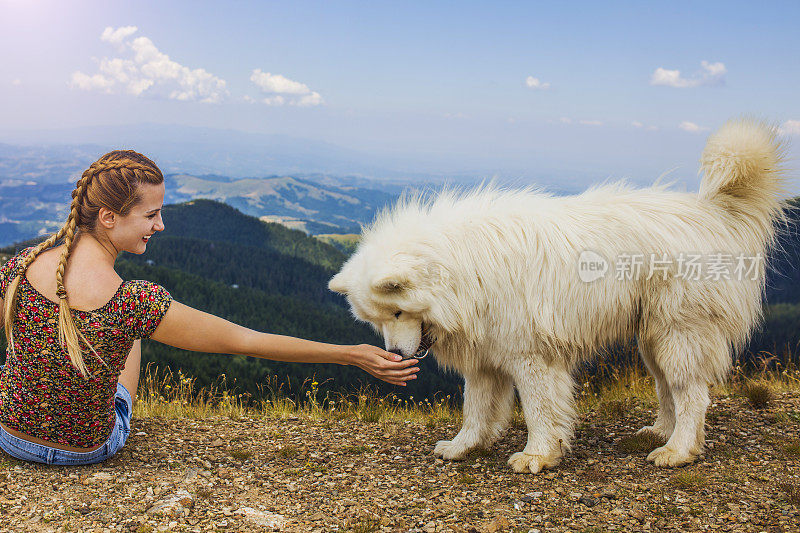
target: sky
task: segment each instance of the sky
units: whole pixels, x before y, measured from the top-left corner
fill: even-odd
[[[10,142],[16,132],[152,123],[239,130],[327,142],[416,171],[536,176],[572,174],[586,182],[613,176],[649,184],[665,171],[691,188],[697,188],[697,161],[707,136],[730,118],[749,114],[773,123],[789,143],[790,169],[797,170],[800,151],[800,31],[800,2],[394,2],[116,1],[0,0],[0,141]]]

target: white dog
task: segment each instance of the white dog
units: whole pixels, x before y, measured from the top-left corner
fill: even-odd
[[[438,363],[461,373],[465,379],[463,427],[453,440],[437,442],[434,453],[447,459],[460,459],[473,448],[490,446],[504,430],[513,408],[515,385],[519,393],[528,429],[527,446],[508,460],[516,471],[535,473],[558,464],[573,435],[575,412],[572,372],[578,364],[610,344],[636,337],[641,356],[655,381],[660,406],[654,425],[643,428],[668,440],[647,457],[657,465],[676,466],[692,462],[704,447],[704,414],[709,403],[709,384],[723,380],[731,365],[731,352],[742,348],[761,318],[766,256],[774,243],[777,225],[785,220],[781,151],[772,129],[753,120],[731,120],[709,139],[701,160],[704,176],[698,193],[677,192],[662,184],[637,190],[623,183],[598,185],[579,195],[558,197],[535,190],[505,191],[487,186],[466,194],[444,192],[433,198],[407,198],[383,213],[364,231],[357,251],[330,282],[329,289],[346,295],[355,317],[371,324],[384,336],[387,348],[410,358],[429,337]]]

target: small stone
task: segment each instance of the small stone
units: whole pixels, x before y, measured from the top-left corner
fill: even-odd
[[[617,497],[617,493],[615,489],[611,487],[604,489],[602,493],[601,492],[600,497],[608,499],[616,499]]]
[[[247,520],[258,526],[269,528],[275,530],[280,530],[284,528],[288,522],[286,518],[282,515],[265,511],[261,511],[250,507],[242,507],[236,511],[236,514],[244,515]]]
[[[598,500],[594,498],[586,496],[583,496],[578,499],[578,502],[583,504],[587,506],[588,507],[592,507],[597,504]]]
[[[175,517],[179,517],[188,515],[189,511],[194,505],[194,500],[191,494],[183,489],[181,489],[176,492],[168,496],[157,501],[151,508],[147,510],[147,514],[152,515],[160,514]]]
[[[488,533],[496,533],[502,531],[506,531],[510,526],[506,518],[504,517],[499,517],[489,523],[485,530]]]
[[[210,443],[210,447],[220,447],[224,445],[224,441],[222,439],[218,438],[216,439]]]
[[[543,495],[543,493],[539,491],[534,492],[525,494],[521,499],[523,502],[528,503],[532,502],[533,500],[538,499]]]

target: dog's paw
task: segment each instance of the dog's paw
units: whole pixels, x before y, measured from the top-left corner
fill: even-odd
[[[508,462],[516,472],[523,473],[537,473],[546,468],[551,468],[557,466],[560,462],[560,458],[551,457],[540,455],[533,455],[522,452],[517,452],[512,455]]]
[[[460,460],[464,459],[470,449],[460,444],[455,440],[450,441],[446,440],[441,441],[438,441],[434,449],[434,455],[441,457],[446,460]]]
[[[676,467],[691,463],[696,459],[696,455],[686,451],[677,451],[667,446],[662,446],[654,450],[647,456],[647,460],[660,467]]]
[[[645,433],[649,433],[657,436],[667,441],[671,435],[671,432],[669,432],[661,426],[655,425],[650,426],[645,426],[639,429],[636,433],[637,435]]]

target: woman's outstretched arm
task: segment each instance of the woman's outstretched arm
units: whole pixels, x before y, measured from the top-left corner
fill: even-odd
[[[322,343],[286,336],[263,333],[252,330],[177,302],[173,301],[150,339],[185,350],[227,354],[240,354],[279,361],[313,363],[333,363],[357,366],[374,376],[390,383],[404,386],[408,380],[415,379],[419,368],[413,366],[418,360],[399,360],[400,356],[369,345],[346,346]]]

